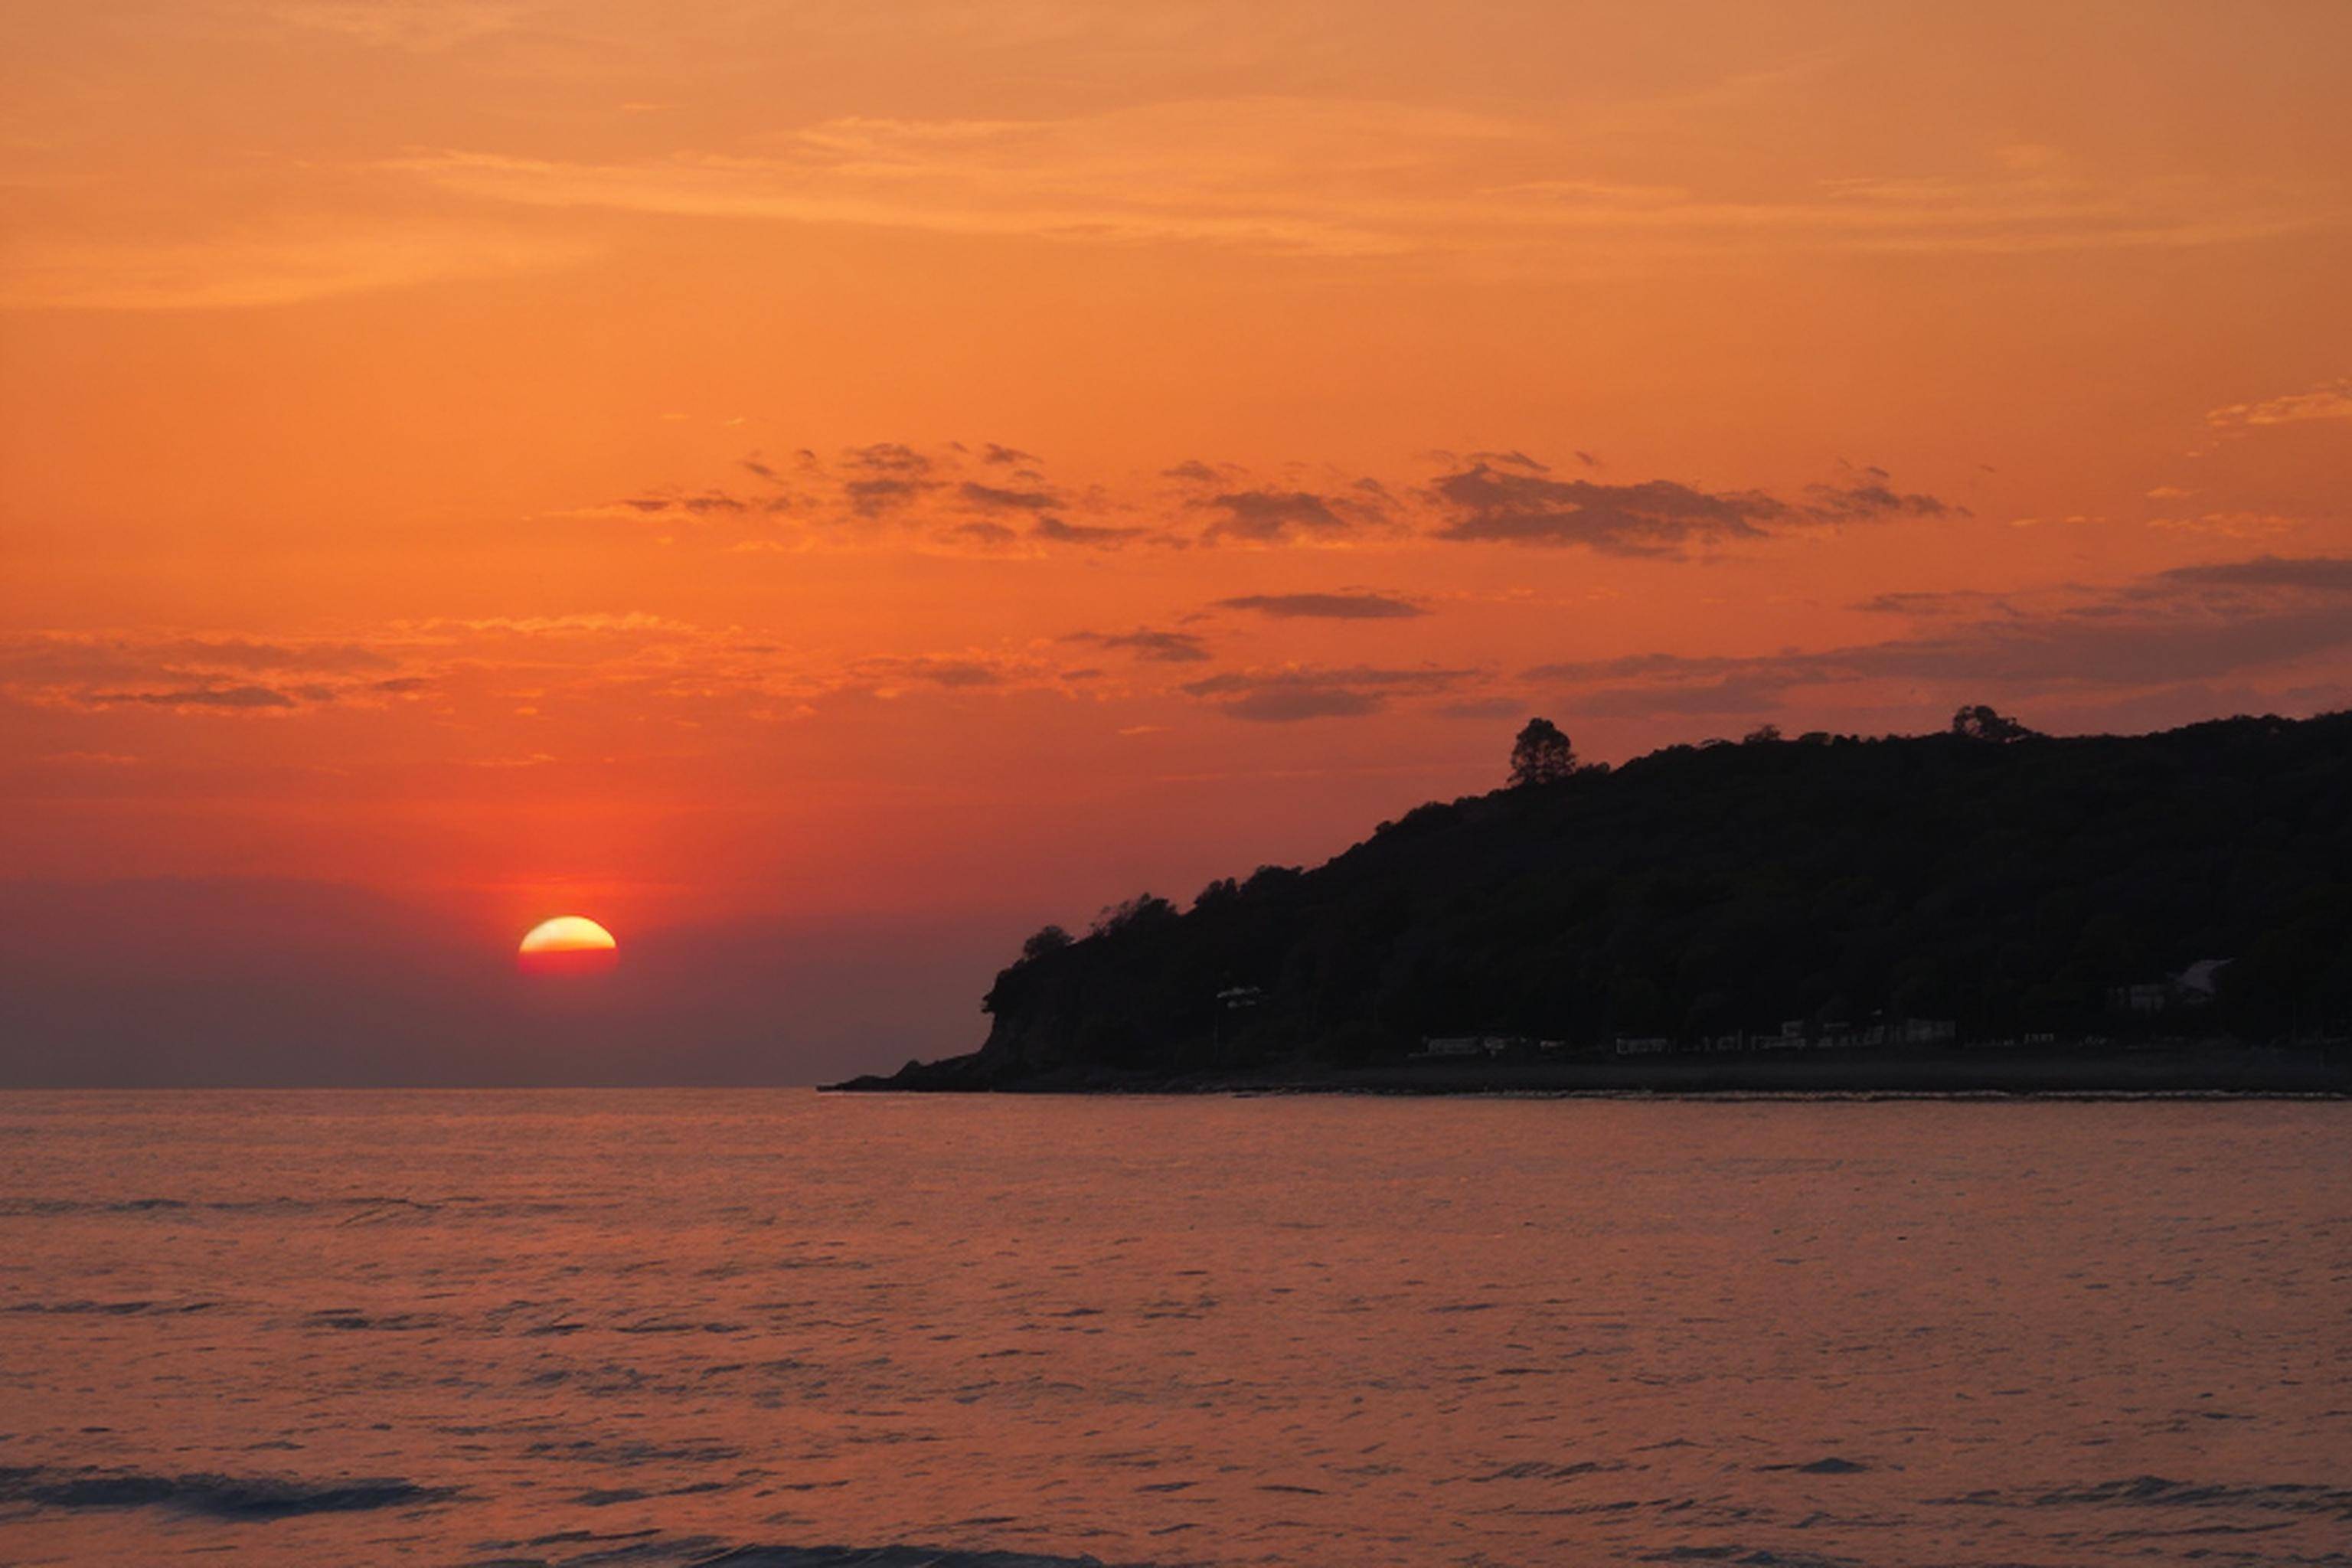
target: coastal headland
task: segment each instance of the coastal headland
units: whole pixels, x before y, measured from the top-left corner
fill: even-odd
[[[1963,710],[1946,734],[1869,739],[1823,734],[1671,747],[1613,768],[1577,763],[1565,736],[1538,721],[1522,732],[1510,788],[1419,807],[1313,869],[1270,866],[1207,886],[1186,908],[1148,893],[1107,908],[1084,935],[1040,930],[987,994],[988,1037],[976,1052],[836,1086],[853,1089],[1103,1091],[2125,1093],[2352,1092],[2352,716],[2233,719],[2144,736],[2046,737],[1983,708]]]

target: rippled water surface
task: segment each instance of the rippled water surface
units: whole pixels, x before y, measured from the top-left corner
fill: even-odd
[[[0,1563],[1023,1563],[1088,1555],[1116,1564],[2352,1563],[2352,1104],[2304,1102],[1962,1103],[883,1099],[772,1092],[0,1096]]]

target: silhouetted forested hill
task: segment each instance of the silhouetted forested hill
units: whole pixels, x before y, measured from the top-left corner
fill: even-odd
[[[985,998],[994,1026],[979,1053],[900,1073],[893,1087],[977,1087],[1244,1071],[1274,1064],[1355,1066],[1406,1058],[1429,1036],[1521,1036],[1569,1057],[1631,1036],[1686,1043],[1782,1028],[1950,1019],[1963,1040],[2194,1034],[2258,1042],[2344,1032],[2352,1015],[2352,717],[2230,720],[2145,737],[2042,738],[1973,709],[1947,735],[1875,740],[1821,737],[1670,748],[1613,770],[1572,768],[1559,731],[1531,723],[1515,760],[1515,787],[1417,809],[1315,870],[1271,868],[1205,889],[1186,911],[1149,896],[1111,910],[1084,939],[1041,931]],[[2211,1000],[2166,978],[2220,958]]]

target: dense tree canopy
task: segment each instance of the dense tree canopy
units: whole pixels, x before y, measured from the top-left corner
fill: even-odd
[[[1022,952],[1022,962],[1034,962],[1071,944],[1074,940],[1067,931],[1057,924],[1047,924],[1025,941]]]
[[[1517,735],[1511,756],[1510,784],[1515,788],[1559,783],[1574,773],[1577,761],[1570,737],[1548,719],[1531,718]]]
[[[2004,743],[2032,738],[2036,733],[2013,718],[2001,714],[1989,705],[1962,706],[1955,714],[1951,726],[1951,733],[1963,739],[1993,743]]]
[[[1425,1036],[1497,1031],[1597,1046],[1622,1034],[1687,1038],[1801,1020],[1948,1017],[1972,1038],[2192,1027],[2259,1040],[2352,1026],[2352,715],[2302,721],[2240,718],[2146,737],[2053,739],[1979,724],[1940,736],[1670,748],[1624,765],[1415,809],[1320,868],[1263,868],[1243,882],[1214,882],[1187,913],[1148,896],[1108,910],[1087,939],[1031,952],[1000,975],[985,1004],[995,1024],[982,1059],[1001,1075],[1076,1062],[1171,1070],[1242,1066],[1308,1053],[1343,1061],[1401,1056]],[[2218,997],[2188,1022],[2117,1016],[2112,988],[2156,983],[2201,959],[2227,959]],[[1256,987],[1246,1016],[1221,1016],[1219,997]]]

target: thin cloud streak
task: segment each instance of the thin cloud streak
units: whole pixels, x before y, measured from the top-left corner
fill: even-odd
[[[1405,598],[1369,592],[1245,595],[1215,601],[1216,607],[1251,612],[1276,619],[1320,619],[1354,620],[1413,618],[1430,614],[1426,607]]]
[[[2234,404],[2208,411],[2205,423],[2219,430],[2242,431],[2249,428],[2330,420],[2352,420],[2352,378],[2341,378],[2305,391],[2250,403]]]
[[[1598,714],[1763,712],[1776,710],[1801,689],[1890,683],[1948,691],[1983,690],[2007,696],[2085,689],[2129,690],[2290,668],[2304,661],[2352,649],[2352,559],[2263,559],[2173,569],[2038,614],[1999,614],[1937,625],[1913,637],[1815,650],[1746,656],[1686,656],[1663,652],[1542,665],[1524,672],[1530,683],[1571,689],[1580,710]]]
[[[1384,710],[1395,698],[1438,695],[1454,691],[1477,676],[1474,669],[1433,668],[1402,668],[1355,666],[1333,668],[1300,667],[1229,671],[1182,685],[1182,693],[1208,702],[1228,717],[1253,722],[1286,723],[1318,719],[1366,717]]]
[[[480,200],[538,207],[615,210],[658,216],[870,226],[1097,244],[1200,243],[1284,255],[1360,260],[1428,256],[1580,259],[1619,267],[1662,258],[1727,257],[1765,246],[1791,251],[1990,254],[2232,244],[2341,225],[2340,192],[2253,191],[2212,181],[2102,182],[2046,168],[1990,167],[1978,177],[1831,177],[1768,196],[1619,183],[1565,173],[1586,156],[1559,129],[1506,118],[1381,102],[1275,96],[1152,104],[1071,118],[1026,121],[839,119],[802,127],[758,153],[706,150],[635,162],[576,162],[457,148],[388,161],[383,168]],[[1562,173],[1496,180],[1496,166]]]
[[[600,247],[583,238],[558,234],[422,223],[393,229],[358,230],[323,221],[315,227],[281,226],[277,232],[130,241],[18,232],[0,244],[0,309],[127,311],[256,310],[454,280],[515,276],[572,265],[596,255]]]

